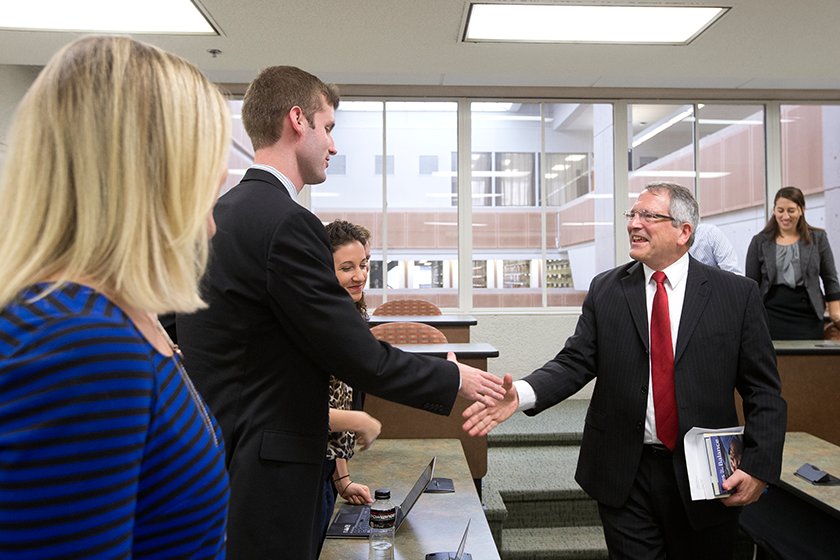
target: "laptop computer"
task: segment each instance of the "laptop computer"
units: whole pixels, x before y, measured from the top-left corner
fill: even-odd
[[[369,523],[370,511],[370,504],[358,505],[345,504],[340,508],[326,533],[326,538],[357,538],[361,539],[368,538],[370,531]],[[396,507],[396,513],[395,530],[398,530],[412,508],[429,484],[433,477],[437,457],[433,457],[401,504]]]
[[[473,560],[469,553],[464,553],[467,537],[471,521],[471,518],[468,522],[459,546],[456,552],[439,552],[425,555],[425,560]]]

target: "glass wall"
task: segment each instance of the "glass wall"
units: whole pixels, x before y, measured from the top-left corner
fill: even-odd
[[[323,222],[341,219],[366,226],[372,233],[370,273],[365,296],[371,311],[385,299],[420,297],[442,307],[458,307],[458,244],[457,199],[453,197],[452,186],[453,174],[449,169],[451,153],[457,152],[457,102],[342,101],[336,113],[336,126],[332,133],[339,153],[331,159],[326,182],[311,187],[311,208]]]
[[[738,268],[743,274],[746,254],[751,238],[764,226],[764,202],[766,186],[764,107],[754,105],[728,105],[708,104],[698,109],[699,165],[699,185],[696,195],[700,205],[702,223],[714,225],[724,233],[733,246],[738,259]]]
[[[701,223],[717,226],[732,244],[738,259],[738,267],[743,274],[746,253],[751,237],[763,227],[766,181],[764,107],[760,105],[737,105],[699,103],[682,105],[658,104],[634,104],[628,106],[630,141],[629,174],[630,206],[645,184],[654,181],[671,181],[685,186],[694,192],[700,205]]]
[[[629,191],[632,197],[629,207],[647,183],[655,181],[668,181],[678,183],[694,191],[695,166],[694,157],[694,105],[642,104],[632,104],[628,106],[629,158]]]
[[[389,263],[385,296],[389,299],[416,298],[427,300],[442,308],[458,308],[458,229],[457,198],[452,191],[453,173],[450,168],[451,154],[457,151],[457,102],[397,102],[387,101],[386,106],[386,126],[385,133],[387,153],[394,158],[394,175],[387,178],[387,235],[384,239]]]
[[[799,186],[806,195],[808,222],[826,229],[835,248],[840,243],[840,105],[767,105],[782,118],[773,125],[781,137],[766,147],[766,107],[758,103],[627,103],[627,140],[617,143],[611,103],[473,101],[345,100],[337,112],[333,135],[339,153],[331,159],[326,182],[303,192],[301,198],[324,223],[339,217],[368,227],[374,236],[368,297],[371,309],[387,298],[418,297],[450,310],[579,307],[593,276],[616,265],[615,242],[626,243],[625,223],[613,223],[616,212],[628,208],[646,183],[656,180],[672,180],[693,189],[701,205],[701,221],[718,226],[733,244],[742,270],[749,240],[764,225],[767,191],[787,185]],[[238,118],[242,101],[230,101],[234,124],[229,178],[224,191],[236,184],[253,160],[253,150]],[[627,200],[614,200],[614,179],[624,172],[622,159],[614,156],[614,145],[627,146]],[[459,153],[469,152],[469,175],[459,176]],[[469,134],[459,136],[459,122],[469,124]],[[766,161],[766,153],[781,153],[781,160]],[[471,216],[471,223],[459,223],[460,216]],[[775,171],[768,187],[768,167]],[[459,106],[470,114],[458,117]],[[461,270],[470,275],[459,283]]]
[[[472,102],[471,107],[472,268],[473,308],[514,307],[579,306],[594,274],[613,266],[612,174],[612,106],[600,104],[558,103],[504,103]]]
[[[826,229],[836,262],[840,263],[840,193],[840,105],[781,105],[781,186],[795,186],[802,190],[806,200],[805,217],[809,224]]]

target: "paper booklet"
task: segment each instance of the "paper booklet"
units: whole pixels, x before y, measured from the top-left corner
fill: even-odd
[[[722,489],[722,484],[738,467],[743,451],[743,427],[736,427],[720,429],[711,429],[696,427],[687,432],[684,439],[685,453],[692,500],[703,500],[720,498],[730,495]]]

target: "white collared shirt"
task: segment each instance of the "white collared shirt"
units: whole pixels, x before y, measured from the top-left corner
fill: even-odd
[[[672,345],[675,349],[685,294],[686,282],[689,263],[689,257],[687,253],[674,263],[663,270],[666,276],[664,284],[668,298]],[[644,443],[661,443],[656,437],[652,387],[649,362],[648,401],[646,415]],[[526,410],[534,408],[536,401],[536,396],[532,387],[525,380],[518,380],[514,382],[519,398],[519,405],[518,410]],[[656,282],[652,280],[653,269],[643,264],[646,283],[646,304],[648,325],[650,325],[653,303],[656,290]]]
[[[287,190],[294,201],[297,202],[298,192],[293,183],[284,175],[274,168],[268,165],[255,163],[249,169],[259,169],[270,173],[278,179]]]

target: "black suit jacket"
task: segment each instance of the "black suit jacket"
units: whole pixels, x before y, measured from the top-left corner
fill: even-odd
[[[231,492],[227,555],[232,560],[315,558],[320,538],[319,508],[328,429],[328,389],[330,373],[361,391],[440,414],[448,414],[454,404],[460,381],[457,366],[444,360],[407,354],[375,339],[344,288],[336,280],[332,255],[324,226],[313,214],[293,201],[284,187],[271,173],[251,168],[240,184],[220,198],[214,212],[217,227],[204,292],[209,309],[177,318],[178,337],[190,376],[221,424],[226,443]]]
[[[701,264],[691,256],[675,352],[675,388],[680,430],[673,461],[682,498],[693,526],[698,529],[715,525],[738,513],[738,508],[727,508],[716,500],[691,502],[682,436],[692,427],[723,428],[738,425],[734,393],[736,389],[743,399],[745,416],[745,448],[740,469],[767,483],[778,482],[786,424],[786,404],[780,395],[781,387],[765,312],[754,281]],[[592,282],[575,332],[558,356],[524,379],[536,390],[536,408],[525,413],[536,414],[573,394],[591,379],[597,377],[586,419],[575,480],[597,501],[612,507],[620,507],[628,496],[641,459],[649,384],[649,335],[643,265],[633,262],[598,275]]]

